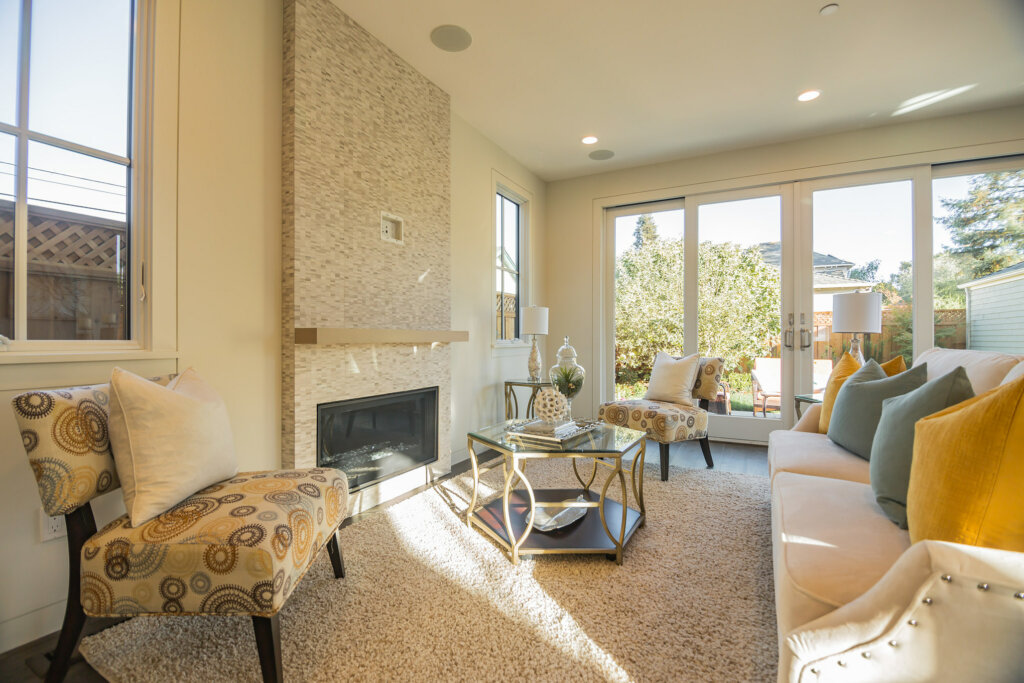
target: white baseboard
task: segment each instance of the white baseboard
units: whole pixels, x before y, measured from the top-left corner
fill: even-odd
[[[0,624],[0,653],[4,653],[42,637],[60,630],[63,622],[66,600],[63,599],[33,611],[7,620]]]

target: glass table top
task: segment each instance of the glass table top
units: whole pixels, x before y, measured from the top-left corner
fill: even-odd
[[[644,432],[603,423],[599,423],[596,428],[560,447],[554,447],[522,442],[515,438],[506,436],[509,427],[531,421],[519,419],[506,421],[472,431],[468,435],[475,440],[503,451],[530,453],[557,452],[566,453],[623,453],[641,441],[645,436]]]

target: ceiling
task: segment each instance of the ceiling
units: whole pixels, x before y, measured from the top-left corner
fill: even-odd
[[[839,12],[822,17],[818,10],[830,0],[632,0],[331,0],[346,13],[451,96],[453,111],[547,182],[706,153],[871,126],[1024,102],[1024,0],[839,0]],[[442,24],[458,24],[472,33],[473,45],[461,53],[442,52],[429,41],[430,30]],[[818,101],[798,103],[796,94],[811,88],[823,91]],[[615,157],[601,162],[587,157],[595,149],[612,149]],[[597,145],[582,145],[581,136],[598,135]]]

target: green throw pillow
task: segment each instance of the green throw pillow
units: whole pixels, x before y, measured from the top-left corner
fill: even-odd
[[[843,384],[836,398],[828,430],[828,437],[834,442],[866,460],[870,458],[872,444],[881,414],[884,399],[904,394],[923,385],[927,376],[927,364],[925,363],[888,378],[877,361],[869,360]]]
[[[953,371],[901,396],[885,399],[870,454],[870,481],[879,505],[888,517],[903,529],[908,528],[906,506],[913,451],[915,423],[920,419],[973,397],[974,392],[964,367],[958,367]]]

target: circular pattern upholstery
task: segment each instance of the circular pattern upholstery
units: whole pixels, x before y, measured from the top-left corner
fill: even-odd
[[[83,549],[82,576],[83,606],[89,616],[109,616],[129,614],[239,614],[268,616],[276,613],[343,519],[347,503],[347,477],[336,469],[319,468],[268,473],[246,473],[204,489],[140,526],[132,528],[126,516],[114,521],[87,541]]]

